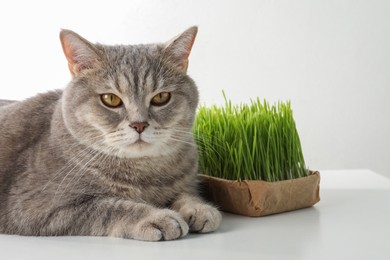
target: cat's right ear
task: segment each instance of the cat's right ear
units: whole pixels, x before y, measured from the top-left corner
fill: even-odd
[[[168,59],[173,61],[173,65],[181,72],[186,73],[188,66],[188,59],[193,45],[197,34],[198,28],[194,26],[184,31],[184,32],[167,43],[164,48],[164,54],[168,56]]]
[[[71,30],[67,30],[63,29],[60,33],[60,38],[63,50],[67,60],[69,69],[73,77],[75,77],[92,69],[96,69],[97,67],[101,66],[101,62],[99,52],[99,50],[91,43]]]

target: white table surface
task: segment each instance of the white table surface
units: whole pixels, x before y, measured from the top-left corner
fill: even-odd
[[[156,242],[144,242],[131,240],[99,237],[25,237],[9,235],[0,235],[0,259],[92,259],[96,260],[133,259],[206,259],[312,259],[390,259],[390,180],[369,170],[342,170],[338,171],[321,171],[321,201],[311,208],[260,218],[251,218],[225,213],[220,230],[210,234],[192,234],[182,239],[176,241]]]

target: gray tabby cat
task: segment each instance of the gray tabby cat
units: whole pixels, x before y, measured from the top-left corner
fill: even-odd
[[[20,102],[0,101],[0,233],[43,236],[62,235],[78,235],[111,236],[153,241],[177,239],[186,235],[188,231],[206,233],[218,229],[222,216],[214,207],[203,202],[197,194],[197,150],[192,137],[191,130],[198,101],[198,93],[196,85],[186,73],[188,59],[197,31],[197,27],[192,27],[166,44],[135,45],[129,46],[109,46],[93,44],[71,31],[63,30],[60,35],[61,42],[73,79],[65,89],[42,94]]]

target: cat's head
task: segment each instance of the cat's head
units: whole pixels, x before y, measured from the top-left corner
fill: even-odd
[[[62,45],[73,79],[64,91],[62,102],[62,109],[65,125],[72,135],[81,142],[107,154],[130,158],[162,156],[176,150],[180,146],[188,144],[192,145],[191,130],[198,102],[198,93],[196,85],[190,77],[186,74],[189,56],[197,31],[197,27],[192,27],[187,30],[167,43],[161,44],[107,46],[99,44],[93,44],[70,30],[62,30],[60,36]]]

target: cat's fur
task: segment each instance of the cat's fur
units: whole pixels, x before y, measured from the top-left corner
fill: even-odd
[[[191,134],[191,130],[198,101],[198,93],[195,83],[186,73],[188,59],[197,31],[197,27],[192,27],[166,44],[135,45],[129,46],[111,46],[93,44],[71,31],[63,30],[60,37],[73,79],[65,89],[38,95],[20,102],[0,101],[0,233],[27,235],[84,235],[111,236],[144,240],[170,240],[185,236],[189,232],[210,232],[218,229],[222,215],[212,206],[202,201],[197,194],[197,151]],[[117,108],[108,108],[101,103],[100,94],[113,93],[122,99],[123,105]],[[171,101],[166,105],[161,107],[151,106],[150,98],[163,91],[171,92]],[[129,126],[135,122],[145,122],[150,125],[140,134]],[[146,142],[136,142],[139,137]]]

